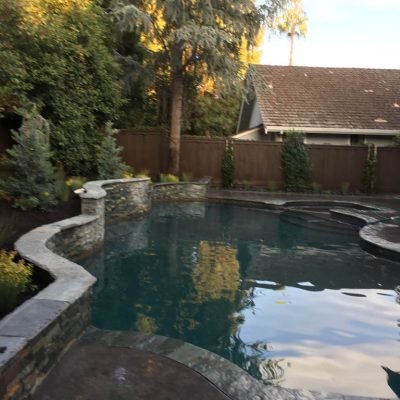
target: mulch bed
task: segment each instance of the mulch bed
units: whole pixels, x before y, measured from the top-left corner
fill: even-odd
[[[3,200],[0,200],[0,248],[9,250],[13,249],[15,241],[23,234],[41,225],[54,222],[80,214],[80,198],[76,195],[72,195],[67,202],[61,202],[49,212],[43,211],[36,209],[24,211],[14,208],[7,202]]]
[[[79,197],[75,195],[71,195],[69,201],[60,203],[49,212],[47,212],[36,209],[25,211],[14,208],[6,201],[0,199],[0,249],[13,250],[15,242],[20,236],[37,227],[42,225],[47,224],[71,217],[80,214],[80,201]],[[37,293],[49,284],[53,280],[47,272],[39,268],[33,268],[32,285],[28,290],[19,297],[16,304],[10,304],[10,307],[0,312],[0,319],[14,308]]]

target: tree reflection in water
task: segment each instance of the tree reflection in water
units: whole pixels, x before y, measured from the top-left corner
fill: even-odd
[[[348,231],[340,235],[328,231],[311,229],[310,225],[292,224],[287,217],[233,206],[194,204],[180,204],[157,208],[148,216],[134,221],[110,226],[104,249],[85,263],[86,267],[98,277],[93,308],[93,321],[97,327],[106,329],[135,330],[177,338],[210,350],[232,361],[263,382],[281,385],[286,383],[285,371],[291,356],[300,354],[298,350],[285,350],[312,341],[328,344],[331,336],[334,343],[360,337],[368,343],[370,328],[365,317],[358,326],[354,321],[357,316],[351,316],[355,329],[340,338],[324,327],[307,332],[307,326],[301,319],[313,310],[318,318],[328,313],[318,307],[341,307],[354,301],[371,301],[367,290],[374,289],[390,298],[395,281],[400,283],[400,268],[393,268],[392,263],[370,256],[359,248],[357,234]],[[312,298],[306,296],[313,296],[313,309],[298,309],[300,303]],[[329,315],[343,315],[345,309],[329,308]],[[298,326],[293,328],[291,319],[299,319]],[[390,326],[390,311],[384,326]],[[284,294],[291,296],[289,300],[283,299]],[[283,314],[289,320],[279,320]],[[276,351],[278,341],[281,348]],[[388,331],[385,336],[393,335]]]

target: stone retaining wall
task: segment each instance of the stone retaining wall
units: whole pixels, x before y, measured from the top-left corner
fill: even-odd
[[[151,208],[151,200],[149,194],[150,180],[135,181],[130,184],[121,185],[120,182],[109,183],[104,185],[103,186],[107,193],[105,200],[105,209],[106,223],[113,223],[121,220],[128,219],[146,212]]]
[[[207,189],[209,182],[209,178],[204,178],[203,180],[196,182],[161,183],[154,184],[151,192],[151,197],[154,202],[177,201],[207,200]]]
[[[21,257],[50,273],[55,280],[49,286],[27,301],[0,321],[0,398],[4,400],[15,400],[26,399],[42,381],[56,362],[76,339],[80,336],[90,323],[90,305],[92,289],[96,279],[80,266],[69,260],[77,260],[100,247],[103,243],[106,222],[111,222],[141,214],[150,209],[151,204],[148,193],[149,179],[128,179],[124,180],[96,181],[87,183],[80,192],[82,215],[37,228],[24,235],[16,242],[15,247]]]

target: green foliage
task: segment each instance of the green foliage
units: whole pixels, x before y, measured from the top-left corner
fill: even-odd
[[[267,182],[266,189],[269,191],[273,192],[278,190],[279,188],[278,184],[273,180],[268,180]]]
[[[50,161],[51,155],[49,143],[49,138],[50,130],[48,122],[40,116],[35,107],[31,111],[21,110],[20,112],[23,117],[23,122],[18,132],[13,131],[12,136],[15,143],[12,148],[7,150],[8,157],[3,163],[12,169],[12,175],[5,180],[2,184],[3,190],[7,192],[12,201],[14,206],[25,210],[31,208],[39,207],[45,210],[56,204],[55,189],[55,178],[54,169]]]
[[[182,176],[182,180],[185,182],[192,182],[193,178],[192,173],[188,172],[183,172]]]
[[[285,183],[285,189],[288,191],[303,191],[307,189],[309,183],[310,167],[310,162],[308,153],[304,143],[304,133],[292,131],[285,133],[282,147],[281,158],[282,169]]]
[[[393,139],[394,145],[399,146],[400,146],[400,135],[396,135]]]
[[[20,296],[30,287],[32,272],[32,266],[26,263],[22,260],[18,261],[15,260],[16,254],[14,251],[8,252],[4,250],[0,250],[0,317],[11,311],[18,303]]]
[[[68,201],[70,194],[70,190],[67,184],[66,183],[66,176],[64,170],[62,166],[59,166],[56,171],[55,180],[55,195],[57,199],[63,202],[64,202]]]
[[[340,192],[343,194],[347,194],[349,191],[350,187],[350,183],[348,182],[342,182],[340,188]]]
[[[224,188],[230,188],[233,186],[234,178],[234,171],[235,167],[234,164],[234,155],[233,140],[226,140],[225,145],[225,151],[224,156],[222,162],[222,183]]]
[[[114,135],[116,134],[117,130],[113,129],[111,122],[107,122],[102,140],[96,149],[97,173],[99,179],[110,179],[123,178],[124,174],[129,171],[129,167],[122,161],[120,154],[122,148],[117,145]]]
[[[8,111],[28,99],[42,106],[43,116],[50,121],[52,128],[50,141],[55,160],[63,165],[68,175],[75,174],[89,175],[95,172],[95,146],[100,140],[99,129],[106,121],[114,118],[122,102],[119,67],[113,56],[112,34],[104,11],[92,0],[32,0],[28,1],[14,0],[0,0],[0,107]]]
[[[218,97],[210,95],[197,95],[193,98],[188,100],[185,106],[183,120],[183,129],[184,133],[192,135],[211,136],[232,136],[236,131],[237,119],[239,114],[241,97],[237,95],[233,95],[226,97]]]
[[[74,192],[74,191],[82,188],[85,182],[87,182],[87,178],[79,176],[72,176],[67,179],[65,183],[70,190],[70,191]]]
[[[160,174],[160,182],[163,183],[175,183],[179,182],[179,177],[176,176],[171,174]]]
[[[375,145],[368,145],[368,152],[367,159],[364,171],[364,175],[362,180],[363,190],[367,193],[374,193],[375,191],[377,175],[377,150]]]
[[[150,173],[149,169],[144,169],[140,170],[136,175],[135,173],[135,178],[150,178]]]
[[[316,182],[312,182],[310,186],[313,193],[321,193],[322,191],[322,186],[321,184]]]

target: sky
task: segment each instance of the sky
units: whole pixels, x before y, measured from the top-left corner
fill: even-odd
[[[295,39],[293,65],[332,67],[400,68],[400,0],[303,0],[304,7],[308,18],[308,33],[306,38]],[[266,64],[287,65],[289,58],[289,37],[266,34],[265,40],[262,49],[263,53],[261,63]]]

